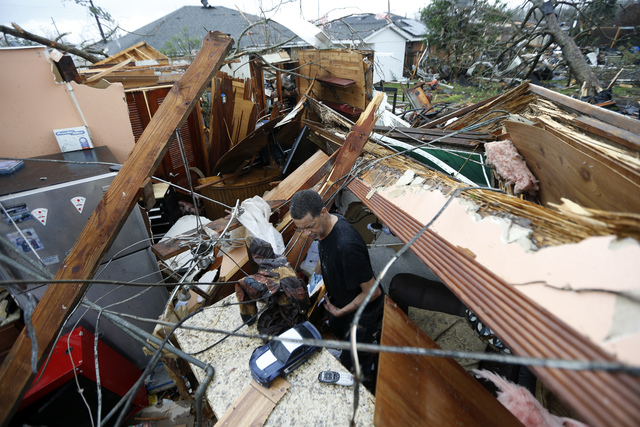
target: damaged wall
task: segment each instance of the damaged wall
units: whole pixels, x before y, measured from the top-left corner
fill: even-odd
[[[479,263],[485,266],[579,332],[623,362],[638,365],[640,360],[637,350],[640,341],[639,312],[637,306],[629,303],[625,294],[636,295],[640,290],[640,269],[636,261],[640,256],[640,244],[634,239],[615,240],[615,236],[594,236],[575,244],[537,248],[530,238],[531,230],[507,219],[490,216],[483,218],[477,214],[475,204],[458,199],[432,224],[431,229],[471,255]],[[445,204],[448,197],[426,185],[409,185],[376,188],[376,192],[424,224],[428,223]]]
[[[0,107],[0,152],[1,156],[24,158],[59,153],[60,149],[54,136],[53,129],[83,126],[83,121],[65,83],[56,83],[46,48],[42,47],[22,48],[0,49],[0,79],[2,83],[0,95],[3,101]],[[104,89],[97,89],[71,82],[71,86],[91,132],[94,146],[108,146],[119,161],[123,164],[135,144],[122,84],[113,84]]]

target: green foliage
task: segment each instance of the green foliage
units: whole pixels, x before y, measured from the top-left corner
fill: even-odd
[[[606,26],[611,25],[618,11],[618,7],[617,0],[593,0],[588,4],[583,13],[586,27],[593,26]]]
[[[169,57],[179,57],[193,54],[200,49],[202,40],[198,37],[191,37],[188,26],[184,26],[179,34],[173,35],[169,41],[165,42],[164,47],[159,51]]]
[[[495,45],[501,31],[502,25],[510,16],[507,6],[499,0],[472,0],[465,3],[454,0],[434,0],[420,11],[420,19],[428,29],[425,39],[429,46],[436,51],[437,55],[451,66],[453,75],[460,74],[465,66],[469,66]]]

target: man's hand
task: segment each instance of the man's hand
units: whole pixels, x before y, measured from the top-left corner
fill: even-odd
[[[339,317],[343,315],[344,313],[342,310],[334,306],[325,295],[324,306],[325,308],[329,313],[330,314],[335,317]]]

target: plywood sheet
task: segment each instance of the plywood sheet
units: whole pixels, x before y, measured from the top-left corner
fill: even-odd
[[[300,72],[311,79],[300,78],[298,83],[299,93],[305,93],[309,86],[311,80],[321,77],[336,77],[342,79],[353,80],[355,84],[342,88],[334,87],[330,89],[319,84],[314,85],[315,99],[345,103],[364,111],[372,94],[366,94],[372,84],[368,79],[368,72],[370,67],[366,60],[370,54],[366,52],[346,50],[311,50],[300,50],[299,55],[299,63],[303,65]]]
[[[456,426],[521,426],[522,424],[477,381],[452,359],[395,353],[381,352],[379,359],[379,368],[377,382],[374,422],[376,426],[439,426],[443,425]],[[391,346],[404,346],[439,349],[436,343],[412,321],[403,312],[389,297],[385,297],[385,302],[381,344]]]
[[[250,426],[255,427],[263,425],[278,402],[292,385],[282,378],[278,376],[268,389],[260,386],[254,379],[245,389],[232,405],[230,409],[218,420],[217,426]]]

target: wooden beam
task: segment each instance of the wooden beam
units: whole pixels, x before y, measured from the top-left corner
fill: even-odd
[[[640,152],[640,135],[620,128],[614,125],[611,125],[589,116],[577,116],[574,122],[575,125],[585,130],[610,140],[636,152]]]
[[[93,277],[100,263],[128,216],[138,197],[138,193],[144,181],[153,174],[167,150],[176,130],[180,128],[194,107],[197,99],[201,95],[212,76],[220,67],[233,42],[230,37],[219,32],[209,32],[204,38],[201,49],[181,79],[173,87],[145,130],[132,152],[87,223],[56,276],[55,280],[76,279],[89,279]],[[34,313],[32,319],[38,340],[38,366],[61,328],[64,320],[78,304],[87,288],[88,284],[66,283],[49,286]],[[0,423],[7,425],[30,384],[34,375],[30,367],[31,343],[27,335],[22,332],[0,369]]]
[[[445,123],[450,119],[462,116],[483,106],[497,99],[501,95],[497,95],[478,102],[459,109],[452,112],[446,115],[432,121],[428,123],[420,128],[426,129],[433,128],[438,125]]]
[[[631,118],[587,103],[550,90],[539,86],[529,84],[529,90],[533,93],[549,100],[557,104],[578,112],[590,117],[600,120],[606,123],[630,132],[636,135],[640,134],[640,121]],[[638,150],[637,146],[634,150]]]
[[[85,83],[87,84],[92,83],[101,79],[105,76],[110,74],[123,68],[130,63],[134,61],[134,58],[130,58],[126,60],[95,75],[91,77],[86,79]]]
[[[342,148],[339,150],[334,167],[331,172],[328,179],[328,183],[332,184],[339,181],[347,175],[351,170],[356,160],[369,137],[375,124],[375,114],[384,97],[384,93],[379,92],[369,104],[349,133]]]
[[[260,385],[254,380],[247,386],[216,424],[220,426],[236,426],[240,425],[251,426],[262,426],[265,422],[279,401],[287,392],[291,384],[279,376],[274,381],[268,389]]]
[[[379,357],[379,366],[377,379],[374,424],[378,426],[407,425],[434,425],[522,426],[519,420],[488,391],[456,362],[449,358],[433,357],[396,353],[382,352]],[[381,342],[385,346],[405,346],[432,349],[441,348],[403,312],[389,297],[385,297],[384,313]]]

